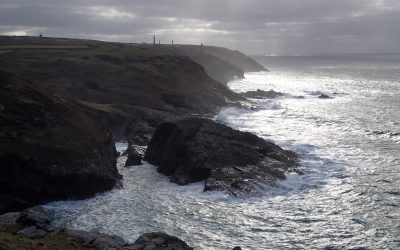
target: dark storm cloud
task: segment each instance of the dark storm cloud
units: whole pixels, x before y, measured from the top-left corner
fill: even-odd
[[[154,33],[163,41],[167,42],[173,39],[177,42],[186,43],[201,43],[220,45],[242,50],[249,53],[299,53],[399,52],[400,33],[398,27],[400,23],[400,4],[398,0],[229,0],[111,0],[62,1],[48,0],[0,0],[0,34],[35,35],[42,33],[52,36],[80,37],[114,41],[137,42],[150,42]]]

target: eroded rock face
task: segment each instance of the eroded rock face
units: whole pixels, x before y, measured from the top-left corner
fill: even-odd
[[[5,72],[0,71],[0,101],[3,108],[0,114],[0,213],[11,211],[18,211],[31,206],[58,199],[76,199],[90,197],[96,193],[112,189],[121,179],[116,168],[116,152],[110,133],[99,116],[75,102],[54,96],[27,82],[20,80],[15,76]]]
[[[295,168],[298,158],[294,152],[283,149],[273,143],[258,137],[252,133],[238,131],[226,126],[207,119],[199,118],[189,118],[173,122],[169,122],[159,125],[154,133],[146,152],[145,160],[159,167],[158,171],[171,177],[171,181],[182,185],[203,180],[206,180],[204,191],[217,190],[225,190],[235,195],[243,193],[256,193],[253,184],[257,182],[270,182],[285,179],[285,173]]]

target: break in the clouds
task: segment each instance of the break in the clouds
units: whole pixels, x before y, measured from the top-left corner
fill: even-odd
[[[126,42],[151,42],[154,33],[162,43],[170,43],[172,39],[177,43],[209,44],[223,46],[253,54],[355,53],[367,53],[400,52],[400,1],[396,0],[217,0],[71,0],[67,1],[45,0],[0,0],[0,34],[15,35],[37,35],[41,33],[48,36],[74,37]]]

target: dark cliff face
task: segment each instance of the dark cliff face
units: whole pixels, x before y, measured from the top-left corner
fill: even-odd
[[[163,46],[111,43],[73,39],[0,37],[0,41],[8,44],[5,49],[0,46],[1,89],[0,114],[1,123],[0,140],[0,212],[17,209],[53,200],[90,197],[96,193],[113,188],[120,178],[115,166],[115,156],[113,140],[121,139],[131,139],[135,144],[147,145],[156,126],[163,122],[186,116],[208,116],[216,112],[222,107],[244,99],[210,76],[205,71],[211,72],[222,81],[244,72],[240,67],[229,63],[212,54],[192,55],[198,57],[197,63],[179,49]]]
[[[225,84],[236,78],[243,78],[246,72],[268,71],[253,59],[238,51],[234,51],[226,48],[211,46],[189,45],[178,45],[174,47],[164,45],[156,48],[156,49],[166,51],[173,54],[186,55],[194,61],[202,66],[209,76],[223,84]]]
[[[99,116],[86,108],[72,101],[59,97],[55,97],[37,86],[19,79],[14,75],[0,71],[0,197],[0,213],[22,209],[40,203],[61,199],[75,199],[89,197],[96,193],[111,189],[119,182],[120,176],[116,168],[116,153],[110,133]]]
[[[173,53],[161,46],[137,45],[106,43],[82,43],[86,47],[72,49],[66,40],[61,40],[59,44],[51,40],[56,45],[62,47],[45,49],[29,49],[11,50],[5,53],[0,53],[0,67],[4,70],[18,74],[22,78],[30,81],[61,96],[76,100],[104,117],[116,137],[131,137],[140,134],[150,136],[155,126],[173,116],[189,115],[194,113],[204,115],[215,113],[222,107],[232,102],[241,100],[241,97],[210,77],[201,66],[183,54]],[[139,139],[143,144],[147,142],[143,137]],[[74,39],[72,45],[78,45]]]

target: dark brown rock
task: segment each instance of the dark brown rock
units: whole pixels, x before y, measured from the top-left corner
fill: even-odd
[[[171,181],[182,185],[206,179],[204,191],[215,190],[225,190],[235,195],[242,193],[257,193],[252,184],[259,182],[271,182],[285,178],[284,173],[292,170],[296,165],[298,158],[295,153],[281,148],[273,143],[248,132],[241,132],[208,119],[198,118],[189,118],[173,122],[164,123],[158,126],[148,146],[145,157],[146,161],[158,166],[158,171],[171,177]]]

